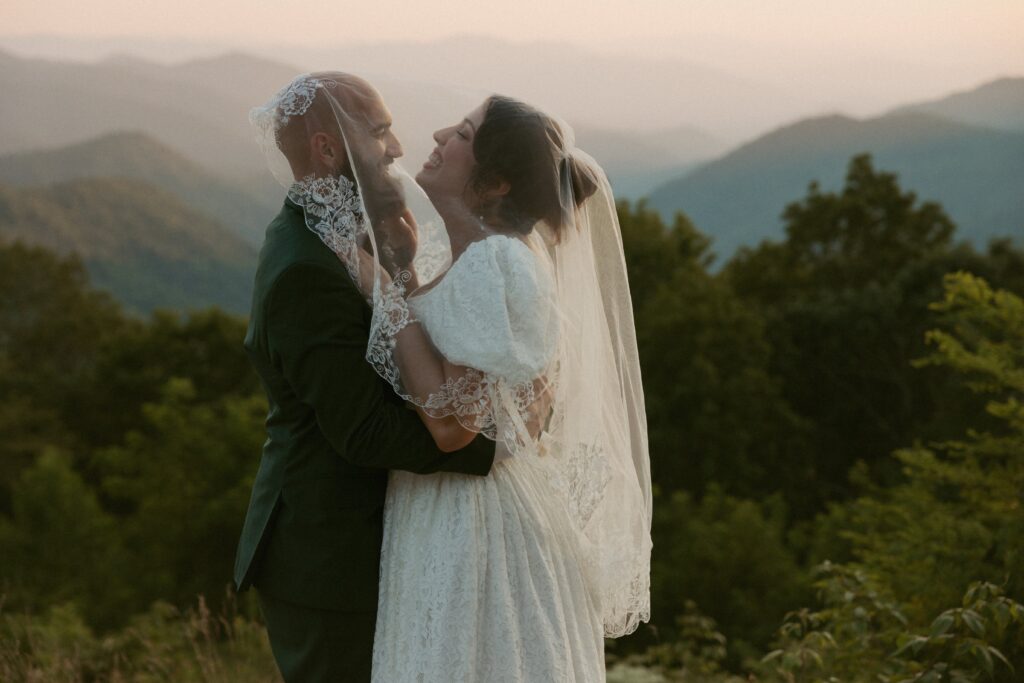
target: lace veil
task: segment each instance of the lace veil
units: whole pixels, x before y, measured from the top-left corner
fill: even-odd
[[[499,451],[511,458],[534,458],[550,469],[550,481],[575,529],[604,619],[606,637],[625,635],[649,618],[651,491],[646,422],[634,326],[620,232],[612,191],[598,163],[575,147],[571,128],[562,121],[509,98],[491,97],[461,122],[464,111],[451,110],[451,125],[435,133],[435,151],[414,178],[396,161],[403,154],[388,111],[376,90],[360,78],[334,72],[300,75],[250,115],[273,172],[305,214],[306,224],[341,260],[372,311],[366,359],[395,391],[428,418],[457,419],[462,426],[496,441]],[[472,260],[478,261],[479,286],[464,287],[446,312],[462,331],[455,342],[431,321],[417,319],[417,304],[446,286],[446,275]],[[484,250],[483,245],[506,244],[504,251]]]

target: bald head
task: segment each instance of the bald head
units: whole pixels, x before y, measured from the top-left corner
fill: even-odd
[[[349,154],[356,156],[358,167],[372,169],[384,168],[401,154],[401,147],[390,130],[391,117],[379,94],[371,84],[358,76],[338,71],[322,71],[307,75],[319,83],[307,110],[301,115],[292,116],[276,132],[277,145],[288,161],[297,180],[310,176],[346,175],[351,179],[355,179]]]
[[[378,103],[382,104],[382,98],[375,88],[366,80],[353,74],[337,71],[321,71],[310,74],[311,77],[321,82],[334,99],[347,109],[357,108],[363,109]]]

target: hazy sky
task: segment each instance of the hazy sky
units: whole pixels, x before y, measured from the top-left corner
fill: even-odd
[[[483,35],[516,42],[545,41],[567,43],[593,50],[704,64],[753,81],[820,93],[823,106],[831,102],[849,113],[867,115],[912,99],[935,97],[976,86],[999,76],[1024,76],[1024,0],[503,0],[135,0],[0,0],[0,40],[21,52],[57,57],[94,58],[110,51],[130,51],[166,61],[211,54],[229,47],[274,56],[273,44],[292,44],[328,48],[364,43],[430,41],[461,35]],[[132,38],[165,41],[159,45],[132,42]],[[47,40],[26,41],[24,36],[47,34]]]
[[[512,40],[561,40],[598,49],[617,47],[676,56],[707,52],[716,40],[727,50],[747,45],[751,50],[785,46],[797,50],[828,48],[854,54],[872,53],[913,62],[964,60],[1024,66],[1024,0],[616,0],[436,0],[336,0],[6,0],[0,4],[0,34],[19,35],[38,33],[101,36],[113,35],[225,41],[235,45],[304,40],[327,45],[340,41],[429,40],[465,33],[492,35]]]

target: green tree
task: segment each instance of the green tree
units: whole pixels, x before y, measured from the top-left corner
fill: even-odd
[[[699,503],[683,492],[657,502],[654,518],[655,556],[652,569],[652,613],[663,639],[668,643],[683,636],[678,630],[685,605],[690,601],[697,603],[730,638],[730,664],[735,667],[746,657],[755,656],[767,646],[786,612],[809,596],[807,578],[784,541],[785,510],[778,499],[761,504],[728,496],[713,487]]]
[[[1020,287],[1021,252],[1007,242],[994,244],[984,257],[965,245],[953,245],[954,226],[938,204],[918,201],[914,193],[902,190],[893,174],[876,171],[867,155],[852,159],[843,189],[829,194],[812,185],[806,198],[787,207],[784,214],[786,240],[740,251],[723,272],[743,301],[759,310],[766,319],[766,337],[771,350],[770,371],[782,381],[782,397],[811,427],[808,456],[814,470],[805,493],[809,511],[821,510],[826,501],[846,498],[853,492],[847,475],[857,461],[864,460],[872,475],[892,484],[899,480],[901,472],[887,454],[917,438],[932,439],[948,438],[964,429],[963,415],[973,413],[978,400],[961,392],[948,374],[933,369],[913,370],[911,361],[925,352],[924,335],[931,323],[926,305],[940,296],[943,274],[964,267]]]
[[[67,422],[83,442],[94,448],[107,446],[119,441],[126,432],[143,424],[142,407],[148,403],[159,401],[168,381],[174,378],[190,380],[198,402],[208,402],[230,397],[246,397],[261,391],[256,374],[252,369],[242,346],[246,328],[244,319],[215,308],[184,313],[156,310],[148,320],[132,320],[103,346],[90,375],[78,387],[79,409]]]
[[[32,466],[22,472],[13,495],[12,515],[8,518],[0,517],[0,553],[4,558],[0,566],[0,576],[8,602],[7,608],[37,612],[57,604],[74,603],[92,620],[101,622],[117,619],[125,583],[133,578],[124,573],[120,563],[124,559],[115,519],[101,508],[95,494],[74,470],[70,457],[55,450],[48,450],[41,454]]]
[[[944,298],[930,307],[942,326],[926,335],[933,351],[916,364],[949,373],[961,382],[961,389],[983,397],[984,408],[967,418],[975,424],[957,439],[899,449],[893,459],[901,465],[905,481],[889,488],[876,487],[844,506],[846,527],[841,530],[851,545],[855,561],[847,566],[825,564],[818,583],[823,609],[794,611],[781,633],[783,646],[770,657],[770,667],[792,681],[817,681],[827,674],[838,680],[944,681],[1017,680],[1024,667],[1024,556],[1020,553],[1024,532],[1024,299],[1005,290],[993,290],[984,280],[965,272],[946,276]]]
[[[958,606],[947,609],[923,624],[909,623],[894,598],[868,573],[851,567],[826,563],[819,567],[816,585],[822,606],[819,610],[803,609],[790,613],[779,632],[779,648],[769,653],[757,667],[765,680],[792,683],[966,683],[981,681],[1008,683],[1018,680],[1015,667],[999,649],[1018,645],[1024,632],[1024,605],[1006,597],[997,585],[976,581],[969,586]]]
[[[254,461],[264,438],[265,399],[260,395],[220,398],[206,402],[200,401],[190,380],[180,379],[169,381],[160,401],[143,407],[143,424],[126,435],[122,443],[98,452],[95,467],[102,475],[103,491],[118,511],[119,527],[130,556],[121,574],[133,589],[129,613],[145,609],[153,600],[164,599],[178,605],[187,605],[198,595],[221,596],[231,579],[234,552],[251,489]]]
[[[59,446],[69,452],[80,452],[78,440],[67,419],[80,408],[78,390],[92,375],[103,346],[124,327],[125,321],[118,306],[104,293],[88,289],[85,270],[75,258],[60,258],[44,250],[16,244],[0,246],[0,432],[5,436],[0,441],[0,512],[11,509],[11,488],[22,470],[31,465],[36,454],[47,445]]]
[[[670,229],[642,203],[633,208],[621,202],[619,214],[635,312],[638,343],[646,397],[653,475],[659,487],[666,491],[687,490],[698,496],[713,482],[731,493],[759,497],[782,490],[790,500],[799,500],[810,467],[803,459],[803,425],[783,400],[779,383],[768,370],[770,355],[761,315],[734,295],[728,284],[708,273],[710,242],[680,213]]]
[[[186,605],[199,593],[220,597],[230,578],[233,553],[250,488],[253,463],[262,442],[266,404],[242,348],[245,320],[214,309],[189,313],[157,312],[148,321],[126,317],[107,295],[90,289],[82,266],[75,259],[61,259],[42,250],[13,245],[0,248],[0,425],[5,431],[0,453],[0,588],[11,606],[36,611],[72,602],[92,626],[105,628],[119,624],[158,598]]]
[[[971,581],[982,580],[1005,586],[1011,599],[1024,600],[1024,556],[1020,547],[1024,534],[1024,392],[1024,300],[1005,290],[993,290],[985,281],[965,272],[947,276],[945,298],[933,306],[944,326],[927,334],[934,351],[917,365],[953,370],[967,390],[984,397],[986,405],[973,416],[975,425],[959,439],[898,450],[895,454],[907,481],[874,496],[860,498],[851,507],[853,528],[848,532],[857,559],[877,573],[904,602],[910,616],[928,615],[958,599]]]

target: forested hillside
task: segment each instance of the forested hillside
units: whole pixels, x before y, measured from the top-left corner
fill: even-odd
[[[183,309],[216,305],[236,313],[248,312],[256,248],[227,228],[168,193],[136,180],[123,178],[80,179],[38,188],[0,187],[0,242],[20,242],[41,246],[63,255],[75,254],[86,267],[94,284],[115,294],[119,301],[135,312],[147,312],[159,307]]]
[[[279,208],[279,192],[268,196],[258,187],[245,188],[229,183],[146,134],[138,132],[118,132],[65,147],[0,156],[0,184],[21,187],[40,186],[74,180],[96,178],[127,178],[146,183],[173,195],[193,210],[204,213],[233,230],[237,236],[257,248],[263,238],[263,229]]]
[[[834,191],[818,188],[789,198],[780,239],[742,250],[720,269],[710,269],[709,238],[682,213],[668,224],[646,204],[619,204],[641,355],[655,486],[652,622],[628,638],[609,644],[610,681],[734,682],[987,680],[1010,683],[1024,670],[1024,508],[1024,251],[1008,240],[980,249],[965,241],[941,204],[922,201],[865,155],[848,161],[845,177]],[[216,309],[137,318],[92,285],[80,260],[10,243],[0,249],[0,537],[0,679],[52,680],[64,670],[89,680],[217,680],[216,671],[243,671],[244,680],[275,680],[251,601],[225,598],[235,546],[263,436],[265,401],[241,348],[245,319]],[[73,216],[89,209],[89,192],[0,194],[0,217],[28,237],[28,225],[50,225],[50,248],[75,239]],[[217,241],[201,243],[212,256],[227,258],[232,249]],[[120,253],[96,237],[93,254]],[[162,245],[159,258],[178,258],[171,245]]]
[[[779,211],[787,201],[805,191],[812,182],[831,192],[840,188],[847,159],[855,155],[868,152],[922,198],[938,200],[958,225],[960,237],[983,247],[989,239],[1006,236],[1024,237],[1024,132],[999,130],[959,122],[914,110],[863,120],[838,115],[802,120],[769,133],[654,190],[649,204],[666,216],[682,210],[714,239],[713,249],[725,261],[740,247],[757,245],[761,240],[782,238],[786,224]]]

